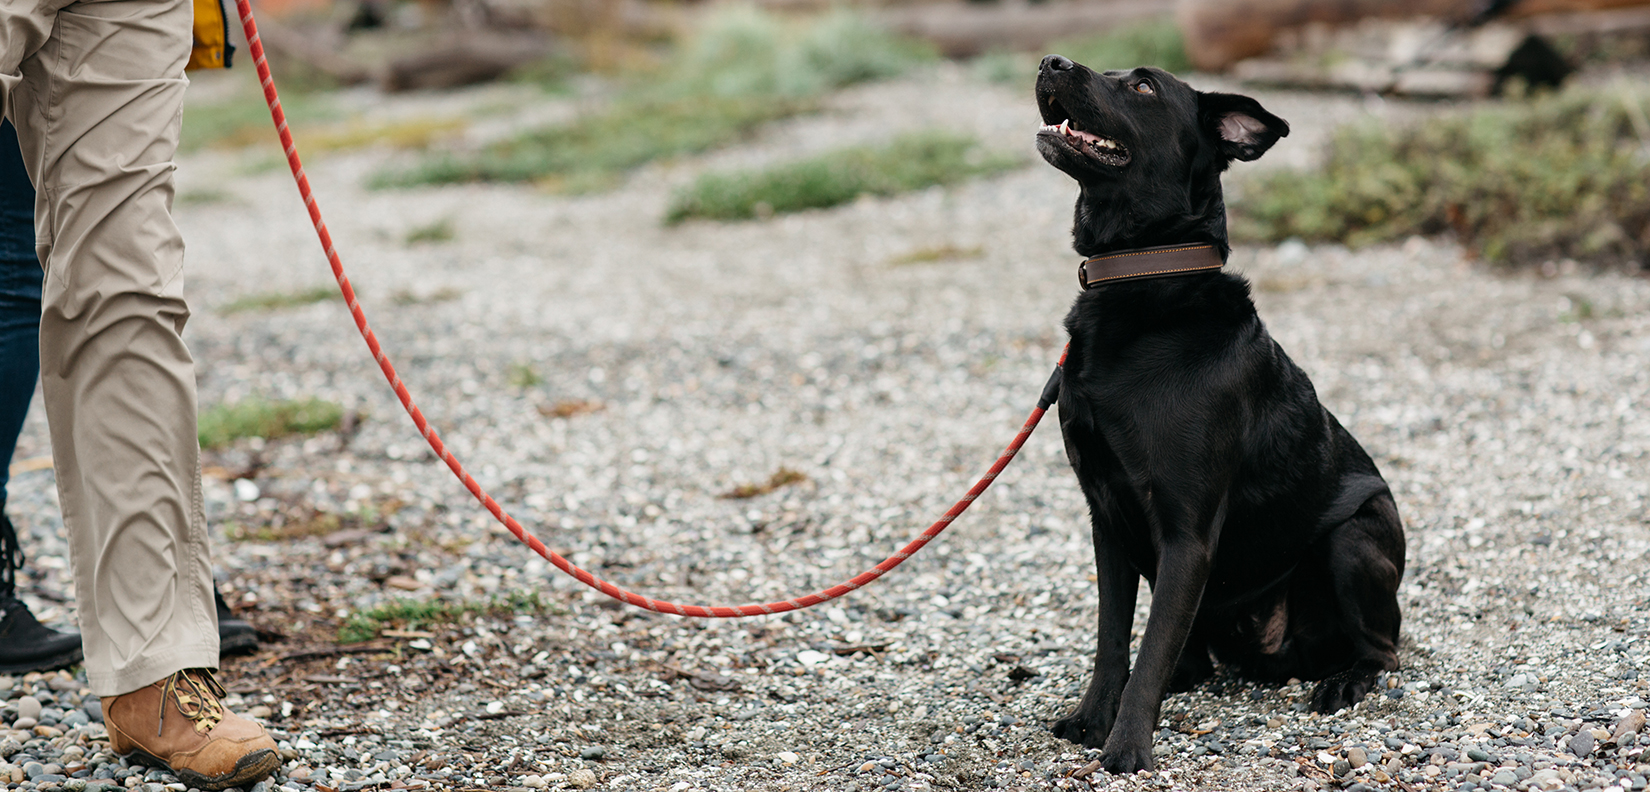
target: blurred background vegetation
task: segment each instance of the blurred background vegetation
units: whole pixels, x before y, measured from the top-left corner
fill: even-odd
[[[1053,50],[1100,70],[1150,64],[1184,74],[1209,63],[1209,33],[1188,22],[1208,0],[1183,0],[1178,19],[1169,5],[1128,0],[917,0],[849,3],[781,0],[747,3],[656,0],[263,0],[260,13],[287,110],[307,156],[374,145],[403,150],[367,177],[374,188],[403,189],[464,182],[517,182],[564,193],[609,190],[639,166],[737,145],[773,122],[822,110],[831,92],[956,61],[979,83],[1029,90],[1040,55]],[[1531,266],[1558,259],[1643,268],[1650,256],[1650,0],[1580,0],[1609,8],[1607,21],[1513,19],[1514,39],[1490,22],[1416,28],[1434,51],[1385,64],[1368,61],[1372,35],[1394,52],[1413,23],[1354,21],[1332,32],[1268,31],[1271,50],[1222,66],[1221,89],[1290,86],[1432,102],[1411,124],[1342,128],[1309,168],[1248,168],[1232,176],[1231,225],[1236,240],[1267,243],[1293,238],[1360,246],[1421,234],[1453,237],[1490,262]],[[706,174],[675,195],[660,222],[751,220],[1036,166],[1025,153],[985,151],[977,141],[934,130],[874,147],[857,146],[756,170]],[[493,113],[521,115],[534,94],[574,110],[485,135],[474,132],[489,112],[447,110],[434,101],[422,112],[368,122],[357,107],[398,92],[427,98],[466,84],[515,84]],[[184,149],[235,148],[268,142],[268,119],[257,90],[196,90],[186,110]],[[1446,39],[1518,43],[1530,30],[1541,31],[1539,54],[1580,74],[1543,83],[1498,64],[1448,62]],[[1452,69],[1433,89],[1413,90],[1417,58]],[[1344,79],[1354,58],[1360,58],[1364,84]],[[247,167],[278,167],[281,158],[269,155]],[[251,80],[242,67],[227,80]]]

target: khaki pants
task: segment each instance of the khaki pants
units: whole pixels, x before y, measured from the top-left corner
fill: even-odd
[[[191,42],[192,6],[185,0],[0,0],[0,108],[16,127],[28,172],[37,186],[36,225],[38,252],[45,269],[41,331],[41,372],[63,518],[68,531],[88,677],[95,694],[106,696],[130,692],[186,667],[217,667],[218,651],[206,530],[201,507],[193,361],[180,336],[189,313],[182,294],[183,241],[170,215],[176,150]]]

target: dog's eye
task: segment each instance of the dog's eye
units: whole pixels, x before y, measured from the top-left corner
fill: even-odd
[[[1148,80],[1141,80],[1134,85],[1134,90],[1138,93],[1150,95],[1155,93],[1154,88]]]

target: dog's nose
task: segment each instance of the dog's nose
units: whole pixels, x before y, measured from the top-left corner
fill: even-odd
[[[1040,67],[1041,71],[1064,71],[1071,70],[1075,64],[1070,60],[1058,54],[1051,54],[1042,59]]]

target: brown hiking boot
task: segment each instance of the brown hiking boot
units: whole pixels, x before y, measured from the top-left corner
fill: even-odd
[[[249,786],[274,772],[282,764],[275,742],[262,727],[227,710],[220,699],[226,694],[209,669],[187,669],[134,692],[101,699],[111,750],[124,757],[131,757],[170,768],[186,785],[206,790],[219,790],[234,786]]]

